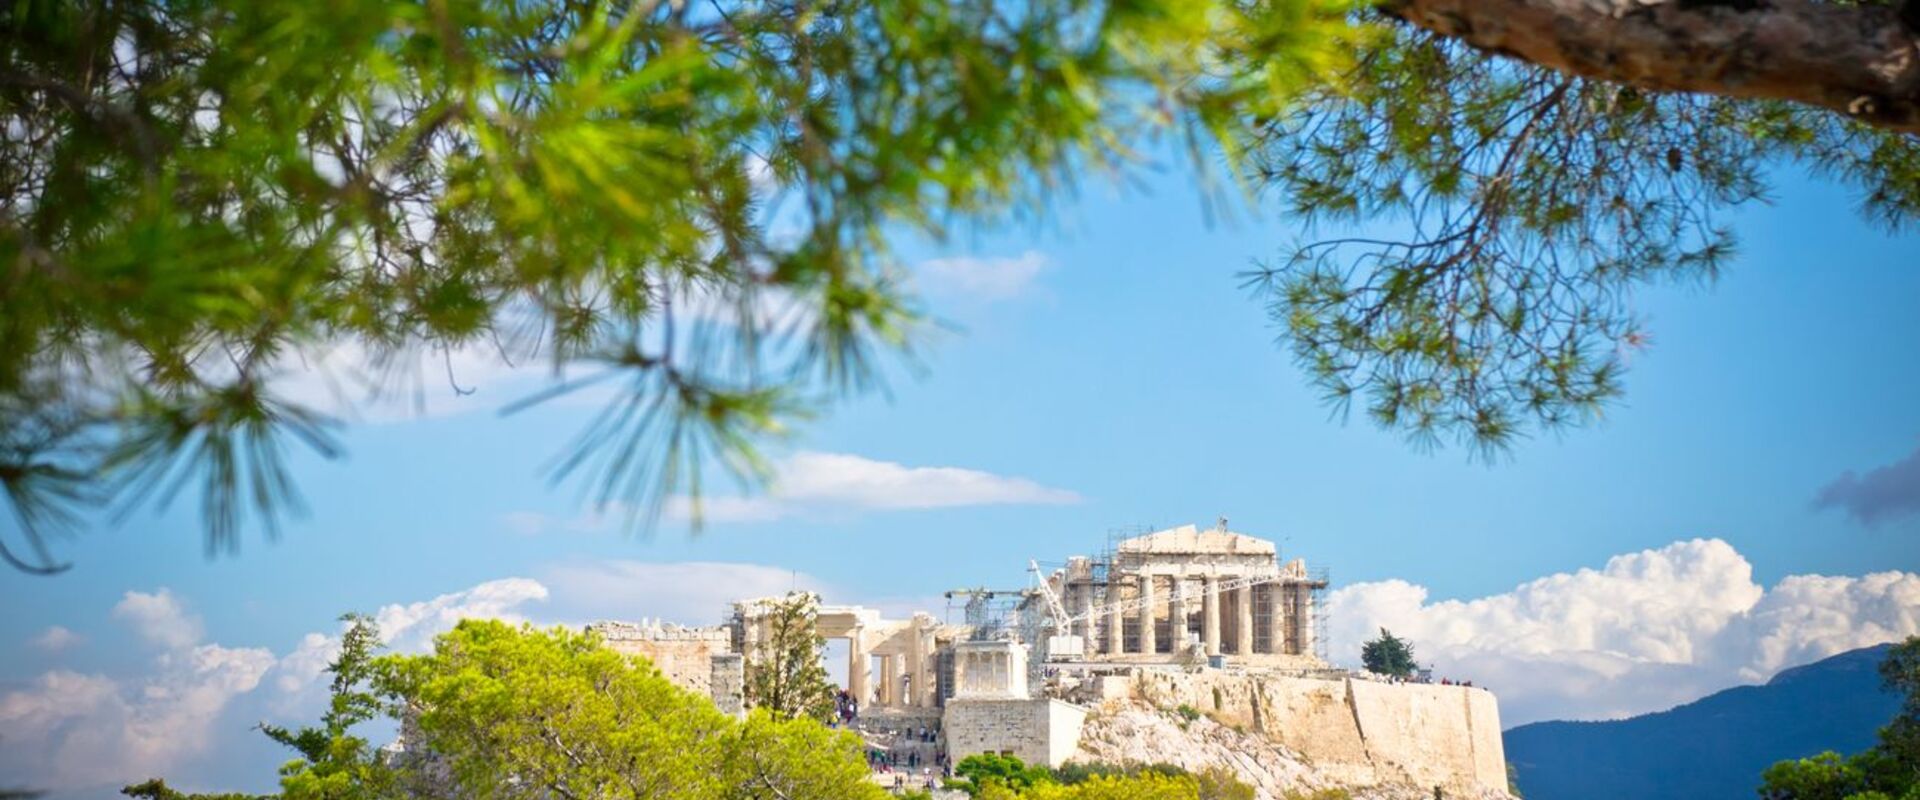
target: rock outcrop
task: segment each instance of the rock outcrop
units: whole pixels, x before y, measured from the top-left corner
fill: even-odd
[[[1290,797],[1309,797],[1321,790],[1345,789],[1354,800],[1433,800],[1436,786],[1408,783],[1403,775],[1370,781],[1351,764],[1319,762],[1265,734],[1224,723],[1205,714],[1164,710],[1138,700],[1110,702],[1086,719],[1074,761],[1107,764],[1173,764],[1193,772],[1225,767],[1254,788],[1260,800],[1285,800]],[[1504,789],[1455,782],[1454,786],[1441,786],[1441,797],[1465,800],[1514,800]]]

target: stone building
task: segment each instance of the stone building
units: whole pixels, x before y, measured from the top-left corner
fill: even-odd
[[[970,599],[964,622],[944,621],[924,611],[893,619],[870,607],[817,605],[815,631],[845,651],[844,688],[860,707],[855,726],[876,752],[916,752],[924,765],[936,752],[954,760],[989,751],[1056,766],[1075,754],[1090,710],[1112,702],[1191,706],[1279,741],[1310,759],[1350,771],[1356,780],[1401,779],[1452,787],[1505,786],[1496,707],[1484,689],[1376,683],[1331,667],[1319,653],[1318,597],[1328,581],[1298,558],[1283,562],[1274,542],[1228,530],[1224,520],[1205,530],[1190,524],[1113,541],[1100,554],[1073,556],[1049,573],[1032,564],[1033,582],[1025,590],[949,592]],[[684,688],[712,695],[722,708],[739,714],[744,667],[771,637],[770,613],[779,597],[735,601],[724,624],[702,629],[656,624],[599,623],[593,626],[611,648],[647,657]]]
[[[970,751],[1002,751],[1053,764],[1070,752],[1082,710],[1067,701],[1072,687],[1090,685],[1097,676],[1138,667],[1191,665],[1197,657],[1237,668],[1312,670],[1327,668],[1315,655],[1314,592],[1327,584],[1311,576],[1300,559],[1281,564],[1273,542],[1227,530],[1223,522],[1206,531],[1190,525],[1123,539],[1098,556],[1072,556],[1063,568],[1042,576],[1035,567],[1033,586],[1015,593],[1017,600],[997,617],[945,623],[926,611],[889,619],[875,609],[848,605],[818,605],[815,631],[846,650],[844,687],[866,716],[903,727],[944,727],[956,758]],[[744,665],[770,637],[770,613],[779,597],[736,600],[724,625],[704,628],[648,623],[600,622],[591,627],[613,649],[650,658],[677,685],[713,696],[727,711],[741,711]]]
[[[1185,655],[1196,643],[1206,656],[1230,656],[1241,665],[1309,668],[1320,664],[1316,654],[1315,594],[1328,586],[1325,578],[1310,575],[1303,559],[1280,563],[1274,543],[1226,529],[1224,518],[1215,528],[1205,530],[1189,525],[1122,540],[1105,558],[1075,556],[1046,580],[1061,599],[1067,616],[1061,650],[1077,649],[1088,660],[1110,660],[1151,663]]]
[[[599,622],[587,626],[587,632],[598,634],[604,645],[618,652],[645,657],[677,686],[712,698],[722,711],[736,715],[744,712],[744,657],[732,646],[730,629],[723,627],[692,627],[654,621],[636,622]]]

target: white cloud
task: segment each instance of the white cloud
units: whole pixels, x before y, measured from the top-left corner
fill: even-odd
[[[994,258],[965,257],[934,259],[920,263],[916,271],[922,282],[930,291],[965,295],[988,300],[1010,299],[1024,294],[1050,263],[1046,256],[1036,251],[1027,251],[1018,256]]]
[[[339,638],[316,632],[310,632],[302,637],[298,645],[278,662],[275,669],[275,684],[283,693],[292,694],[301,692],[316,684],[319,677],[325,672],[339,652],[340,642]]]
[[[786,500],[878,509],[915,509],[991,505],[1050,505],[1078,503],[1081,498],[1074,492],[1044,486],[1030,480],[955,467],[913,467],[846,454],[802,452],[785,461],[775,480],[772,495]]]
[[[536,391],[551,374],[551,364],[532,353],[506,352],[489,340],[449,350],[377,357],[360,342],[348,342],[317,348],[281,359],[270,382],[277,396],[307,408],[336,417],[379,423],[448,416],[479,410],[495,410]]]
[[[248,722],[227,719],[242,700],[257,703],[246,708],[292,721],[309,721],[319,712],[325,669],[338,652],[339,636],[309,632],[282,658],[267,649],[205,643],[202,623],[169,588],[150,592],[128,591],[111,613],[159,650],[146,674],[122,677],[54,669],[0,696],[0,728],[7,746],[0,749],[0,773],[26,784],[63,791],[110,793],[114,787],[156,776],[177,777],[190,766],[257,735]],[[548,597],[546,587],[528,578],[505,578],[419,602],[387,605],[374,614],[390,647],[403,651],[425,650],[434,635],[469,617],[521,620],[521,606]],[[279,691],[267,697],[255,692],[265,682]]]
[[[826,592],[824,584],[813,576],[781,568],[750,563],[601,561],[553,566],[543,573],[544,580],[556,587],[555,604],[565,613],[587,619],[623,619],[656,618],[687,624],[717,624],[732,600],[781,594],[794,589]]]
[[[1061,505],[1081,502],[1081,496],[1071,491],[1046,486],[1031,480],[958,467],[915,467],[848,454],[803,451],[779,462],[767,493],[759,496],[727,495],[703,496],[699,501],[700,518],[707,523],[766,522],[790,517],[881,510],[907,510],[1000,505]],[[526,536],[541,533],[598,533],[617,528],[626,516],[623,507],[616,505],[603,512],[583,514],[564,519],[526,511],[508,513],[501,520],[508,529]],[[666,508],[667,518],[686,521],[694,516],[694,502],[687,497],[675,497]]]
[[[161,588],[152,594],[129,590],[112,610],[113,618],[131,626],[137,634],[151,643],[172,650],[182,649],[200,641],[204,633],[202,623],[198,617],[187,612],[169,589]]]
[[[63,626],[54,625],[49,627],[29,641],[32,646],[47,653],[58,653],[78,645],[84,641],[84,637]]]
[[[1603,568],[1551,575],[1523,584],[1506,593],[1472,600],[1429,602],[1426,588],[1398,580],[1357,584],[1334,591],[1329,598],[1329,646],[1337,661],[1353,661],[1362,642],[1383,626],[1414,642],[1420,662],[1431,662],[1439,673],[1491,687],[1500,697],[1505,725],[1551,718],[1614,718],[1667,708],[1733,684],[1760,682],[1782,669],[1852,649],[1920,633],[1920,575],[1892,572],[1856,577],[1791,576],[1768,591],[1753,581],[1751,565],[1725,541],[1705,538],[1612,558]]]
[[[528,603],[547,599],[549,591],[542,583],[531,579],[515,577],[489,581],[461,591],[441,595],[427,601],[385,606],[373,615],[387,648],[404,651],[423,651],[430,645],[432,637],[451,628],[462,618],[499,619],[517,623],[526,620],[519,608]]]
[[[161,648],[150,675],[130,681],[57,669],[45,673],[25,688],[0,696],[0,729],[8,732],[9,758],[15,771],[40,784],[60,788],[99,788],[135,781],[160,774],[183,758],[208,753],[217,734],[215,723],[233,700],[252,691],[277,661],[270,651],[260,648],[233,648],[201,643],[202,625],[168,589],[149,593],[129,591],[113,609],[113,617],[131,625],[142,638]]]

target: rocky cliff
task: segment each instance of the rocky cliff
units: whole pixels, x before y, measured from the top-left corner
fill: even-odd
[[[1085,721],[1076,760],[1113,763],[1174,763],[1193,770],[1226,765],[1267,798],[1284,798],[1290,790],[1306,794],[1324,788],[1348,788],[1354,797],[1431,799],[1437,787],[1449,798],[1508,798],[1497,707],[1490,692],[1466,687],[1384,683],[1346,678],[1332,679],[1203,671],[1196,673],[1137,673],[1126,684],[1101,687],[1105,699]]]

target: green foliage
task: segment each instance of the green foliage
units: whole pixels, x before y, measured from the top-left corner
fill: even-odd
[[[1184,703],[1175,708],[1175,714],[1182,720],[1183,724],[1194,722],[1202,716],[1202,712],[1190,705]]]
[[[1361,655],[1364,666],[1371,672],[1402,678],[1409,678],[1417,671],[1412,644],[1395,636],[1382,627],[1379,638],[1364,643]]]
[[[1709,282],[1734,258],[1736,241],[1722,221],[1730,209],[1766,197],[1765,169],[1795,159],[1864,191],[1868,217],[1895,228],[1920,221],[1920,139],[1873,128],[1826,112],[1776,103],[1655,92],[1579,78],[1484,53],[1404,24],[1373,22],[1384,35],[1366,40],[1353,71],[1314,90],[1293,112],[1274,117],[1249,143],[1252,176],[1294,224],[1339,226],[1339,234],[1301,242],[1247,276],[1297,359],[1331,404],[1344,413],[1356,400],[1370,419],[1427,447],[1451,439],[1492,455],[1526,433],[1588,423],[1621,395],[1628,358],[1650,341],[1633,301],[1637,287],[1659,281]]]
[[[468,619],[436,639],[432,654],[372,656],[378,635],[367,618],[350,615],[341,654],[332,666],[334,699],[319,727],[265,730],[269,736],[296,749],[302,757],[281,768],[283,800],[370,800],[409,797],[510,798],[537,797],[670,797],[694,800],[879,800],[887,795],[870,781],[859,737],[806,718],[783,718],[758,708],[741,721],[721,713],[709,700],[676,688],[648,662],[605,649],[595,637],[559,628],[546,630]],[[384,712],[399,721],[406,751],[393,758],[372,750],[350,730]],[[186,800],[156,781],[129,788],[127,794],[159,800]],[[207,800],[241,800],[223,795]]]
[[[119,3],[17,3],[0,12],[0,126],[0,491],[23,536],[0,542],[0,557],[22,571],[62,569],[46,538],[103,504],[125,512],[197,487],[209,553],[235,549],[243,527],[300,509],[289,450],[338,456],[337,425],[283,379],[330,352],[349,406],[416,390],[462,357],[550,367],[555,381],[521,406],[596,384],[614,395],[553,463],[553,474],[642,525],[680,494],[698,516],[703,482],[720,473],[752,486],[768,475],[759,449],[837,397],[871,386],[883,356],[911,357],[927,317],[886,246],[897,235],[945,236],[955,219],[986,225],[1040,214],[1045,199],[1087,172],[1122,173],[1152,135],[1175,135],[1197,165],[1223,154],[1231,178],[1274,199],[1293,225],[1384,226],[1301,243],[1248,276],[1301,365],[1328,399],[1429,446],[1451,438],[1491,454],[1529,432],[1591,422],[1620,396],[1629,356],[1650,341],[1634,306],[1635,289],[1655,281],[1710,282],[1736,253],[1725,213],[1766,195],[1765,167],[1794,161],[1859,191],[1867,218],[1893,229],[1920,220],[1920,140],[1819,110],[1764,101],[1667,94],[1577,78],[1480,52],[1336,0],[934,0],[509,2],[138,0]]]
[[[1188,771],[1177,765],[1165,763],[1120,765],[1100,763],[1087,763],[1075,761],[1050,770],[1052,778],[1055,782],[1067,785],[1074,785],[1098,776],[1121,777],[1148,774],[1171,776],[1189,775]]]
[[[1133,779],[1166,779],[1163,783],[1147,784],[1152,791],[1172,791],[1179,797],[1196,797],[1200,800],[1252,800],[1256,795],[1253,787],[1241,781],[1232,770],[1224,767],[1213,767],[1194,774],[1177,765],[1163,763],[1118,765],[1071,762],[1051,770],[1052,782],[1064,787],[1075,787],[1099,780],[1120,782]],[[1143,785],[1137,781],[1130,783],[1115,783],[1143,790]],[[1184,785],[1190,781],[1194,795],[1185,794]],[[1176,780],[1182,785],[1176,788],[1173,784]]]
[[[1199,785],[1192,776],[1143,773],[1130,776],[1094,776],[1077,784],[1067,785],[1049,782],[1038,783],[1022,791],[998,784],[991,785],[974,795],[983,800],[1199,800]]]
[[[381,647],[376,623],[366,615],[350,614],[341,617],[348,627],[342,636],[340,652],[330,665],[330,703],[318,727],[305,727],[295,730],[263,724],[260,729],[273,740],[296,751],[300,757],[280,768],[282,795],[287,800],[343,800],[392,796],[397,777],[367,740],[353,733],[353,729],[379,715],[385,708],[370,684],[376,651]]]
[[[812,593],[795,591],[762,607],[764,618],[763,636],[752,651],[746,654],[745,673],[745,695],[748,703],[783,718],[803,717],[825,721],[833,715],[836,687],[828,681],[823,659],[826,641],[817,629],[818,597]]]
[[[437,639],[432,655],[383,657],[376,665],[376,685],[405,709],[418,747],[451,777],[457,796],[479,798],[536,795],[581,797],[770,798],[833,800],[884,796],[869,780],[858,738],[806,718],[786,719],[758,709],[741,722],[721,713],[708,700],[675,687],[649,663],[603,648],[596,638],[560,628],[544,630],[469,619]]]
[[[529,403],[597,382],[620,390],[556,465],[555,476],[582,481],[597,501],[652,515],[670,493],[697,496],[709,462],[750,483],[766,474],[755,445],[801,421],[818,399],[869,385],[878,353],[910,353],[923,316],[885,245],[893,234],[943,235],[956,217],[989,224],[1037,210],[1046,193],[1089,171],[1126,168],[1143,136],[1171,130],[1203,164],[1213,142],[1239,142],[1250,111],[1270,110],[1337,68],[1353,35],[1341,0],[1048,0],[1014,4],[936,0],[507,2],[140,0],[122,3],[19,3],[1,12],[0,262],[0,480],[31,547],[5,553],[20,568],[57,569],[41,537],[89,506],[117,497],[122,507],[198,484],[210,550],[235,548],[244,521],[270,521],[299,501],[284,466],[291,446],[337,455],[333,426],[277,380],[326,351],[345,359],[352,404],[451,375],[454,353],[547,364],[564,379]]]
[[[957,785],[971,795],[980,796],[990,788],[1018,794],[1037,785],[1053,783],[1051,771],[1043,765],[1029,766],[1017,757],[992,753],[984,753],[966,756],[956,763],[953,770]]]
[[[1212,767],[1194,775],[1198,790],[1199,800],[1255,800],[1256,792],[1252,786],[1240,780],[1236,773],[1225,767]]]
[[[1911,637],[1891,648],[1879,668],[1887,689],[1905,696],[1902,707],[1893,720],[1879,731],[1879,742],[1867,751],[1848,757],[1829,751],[1809,757],[1778,762],[1764,770],[1759,795],[1766,800],[1920,800],[1920,741],[1915,738],[1920,729],[1920,636]]]
[[[1343,788],[1328,788],[1310,791],[1290,790],[1284,795],[1283,800],[1353,800],[1350,792]]]
[[[173,789],[160,779],[154,779],[121,788],[121,795],[148,800],[267,800],[266,797],[236,793],[203,794],[193,793],[183,793]],[[20,796],[27,797],[38,796],[29,794]],[[0,797],[7,796],[0,793]]]

